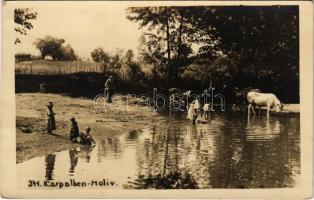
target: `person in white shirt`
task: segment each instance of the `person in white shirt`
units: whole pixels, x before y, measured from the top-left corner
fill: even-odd
[[[203,112],[204,118],[205,120],[209,120],[210,118],[210,107],[211,109],[210,103],[205,103],[207,104],[204,104],[203,108]]]
[[[194,124],[196,123],[197,116],[198,118],[198,114],[197,112],[200,108],[200,104],[198,100],[196,98],[190,105],[188,110],[187,119],[190,119],[193,125]]]

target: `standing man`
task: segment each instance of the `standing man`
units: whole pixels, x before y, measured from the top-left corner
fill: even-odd
[[[113,78],[114,77],[110,76],[109,77],[105,83],[105,95],[108,103],[111,103],[112,101],[111,96],[112,98],[113,90]]]
[[[47,124],[47,132],[50,134],[52,134],[52,131],[57,129],[56,128],[55,116],[54,116],[55,114],[52,109],[53,108],[53,104],[52,102],[48,102],[48,104],[46,105],[48,109],[47,112],[46,116]]]

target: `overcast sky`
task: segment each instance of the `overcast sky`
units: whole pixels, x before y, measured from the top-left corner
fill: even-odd
[[[121,5],[117,6],[85,6],[80,4],[68,6],[61,6],[56,4],[52,4],[48,6],[43,6],[40,2],[36,2],[36,4],[32,4],[31,8],[39,14],[37,20],[32,22],[34,27],[34,29],[28,31],[26,36],[17,35],[23,43],[16,45],[16,52],[23,53],[29,53],[39,55],[39,52],[32,43],[38,38],[42,38],[47,35],[50,35],[54,37],[62,38],[73,47],[74,51],[81,57],[89,57],[92,50],[98,47],[102,47],[108,51],[115,52],[117,48],[128,49],[132,49],[136,52],[139,43],[139,39],[142,31],[138,29],[138,24],[130,21],[126,19],[126,6]]]

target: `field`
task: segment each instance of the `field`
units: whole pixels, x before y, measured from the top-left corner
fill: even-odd
[[[31,61],[27,61],[17,62],[15,64],[15,70],[16,74],[32,74],[43,75],[64,74],[69,74],[83,72],[103,72],[103,69],[101,64],[99,63],[87,61],[62,61],[42,60],[35,60]],[[143,73],[150,73],[150,71],[151,67],[147,65],[143,64],[144,65],[141,65]],[[123,69],[121,71],[123,76],[124,69],[123,71]]]
[[[15,69],[16,73],[21,74],[66,74],[82,72],[102,72],[101,65],[97,63],[93,62],[81,61],[62,61],[42,60],[35,60],[31,61],[27,61],[17,62],[15,64]]]

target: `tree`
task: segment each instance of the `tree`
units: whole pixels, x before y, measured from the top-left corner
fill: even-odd
[[[233,77],[236,84],[243,86],[250,86],[257,87],[265,91],[286,91],[286,88],[293,88],[296,94],[298,90],[299,39],[298,30],[298,10],[297,6],[236,6],[238,7],[231,6],[227,7],[198,7],[198,12],[190,19],[195,21],[194,28],[198,30],[200,36],[198,42],[201,47],[198,53],[200,57],[209,57],[219,50],[230,59],[236,63],[237,67],[237,73]]]
[[[146,31],[141,39],[140,50],[141,60],[153,66],[153,76],[167,77],[168,80],[177,80],[191,63],[197,63],[205,70],[210,71],[211,79],[220,80],[231,86],[259,88],[263,91],[271,91],[277,93],[281,93],[285,96],[293,96],[298,93],[299,73],[299,37],[298,6],[195,6],[191,7],[150,7],[128,8],[128,19],[137,22]],[[217,54],[227,59],[217,60]],[[287,92],[286,88],[294,88]]]
[[[94,61],[101,64],[103,68],[102,69],[104,73],[113,74],[118,77],[119,75],[121,79],[127,79],[133,81],[138,81],[142,78],[144,77],[144,73],[142,72],[141,67],[135,60],[134,62],[134,54],[132,50],[128,50],[124,53],[123,49],[118,49],[114,54],[107,52],[102,48],[96,48],[98,49],[94,49],[91,53],[91,56],[93,60]]]
[[[46,56],[50,56],[54,59],[52,60],[76,60],[77,58],[73,49],[69,44],[65,46],[63,46],[65,42],[65,40],[63,39],[56,38],[49,36],[44,37],[46,38],[41,38],[36,40],[34,43],[37,49],[38,48],[41,53],[41,56],[43,60]]]
[[[96,48],[98,49],[94,49],[91,53],[91,58],[92,58],[94,62],[100,63],[102,64],[102,68],[103,72],[104,72],[108,71],[110,58],[110,55],[101,48]]]
[[[94,49],[91,53],[91,58],[92,58],[94,62],[99,62],[97,63],[104,62],[108,62],[109,60],[109,54],[105,52],[102,48],[96,48],[98,49]]]
[[[154,66],[153,71],[157,68],[164,73],[158,74],[167,77],[161,77],[171,82],[178,79],[185,69],[192,61],[191,56],[193,52],[191,45],[193,29],[188,24],[189,10],[177,7],[132,7],[127,9],[128,14],[127,18],[132,21],[139,22],[140,28],[146,28],[148,31],[142,36],[140,53],[143,61],[149,64],[153,64]]]
[[[77,55],[76,57],[74,50],[71,46],[72,45],[67,44],[66,46],[61,48],[61,53],[62,51],[61,58],[63,60],[75,60],[77,59]]]
[[[16,25],[14,29],[17,32],[23,35],[27,35],[27,29],[29,30],[33,29],[33,26],[31,22],[29,21],[36,20],[37,16],[37,12],[32,12],[31,9],[27,8],[18,8],[14,10],[14,21]],[[17,39],[16,37],[15,44],[21,43],[21,41],[18,37]]]
[[[94,49],[91,53],[91,56],[94,61],[101,64],[103,68],[103,72],[105,72],[117,74],[120,69],[121,69],[122,65],[122,57],[121,59],[122,50],[118,50],[116,54],[115,55],[111,55],[107,52],[102,49],[104,48],[96,48],[98,49]]]
[[[125,67],[128,74],[129,79],[133,81],[139,81],[145,77],[145,75],[143,71],[141,70],[141,66],[136,62],[134,60],[134,54],[132,50],[128,50],[125,54],[123,58],[123,64]]]

